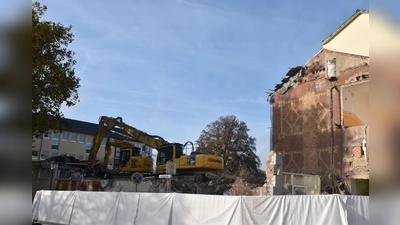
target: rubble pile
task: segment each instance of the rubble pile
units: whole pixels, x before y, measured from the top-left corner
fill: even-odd
[[[197,194],[222,195],[260,195],[254,193],[260,191],[254,191],[253,189],[258,189],[264,185],[262,184],[254,183],[243,178],[233,175],[227,171],[213,171],[200,175],[178,175],[172,176],[170,183],[169,183],[168,179],[153,179],[149,192],[155,193],[172,192],[180,193]]]
[[[222,171],[211,171],[193,175],[180,174],[172,175],[170,179],[163,179],[156,175],[148,175],[144,178],[139,191],[153,193],[164,193],[171,192],[193,194],[228,195],[252,195],[252,189],[263,186],[263,183],[260,184],[254,180],[245,179],[231,174],[229,171],[224,170]],[[130,179],[130,174],[123,174],[115,173],[115,171],[101,170],[95,164],[94,172],[103,176],[88,177],[87,163],[66,155],[48,158],[45,162],[58,162],[58,180],[56,186],[58,190],[107,191],[135,191],[136,188]],[[122,184],[124,188],[118,187]]]
[[[208,172],[201,177],[201,179],[198,175],[190,176],[176,176],[172,179],[171,184],[171,191],[179,193],[204,194],[222,195],[225,192],[229,190],[237,177],[225,171],[220,172],[214,171],[212,172]]]

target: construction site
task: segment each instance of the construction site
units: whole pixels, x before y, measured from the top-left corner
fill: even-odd
[[[267,176],[250,179],[234,176],[224,169],[222,158],[202,152],[196,151],[192,142],[188,142],[183,145],[178,143],[169,143],[159,136],[150,135],[124,123],[121,118],[114,118],[101,116],[89,155],[89,160],[79,160],[72,156],[63,155],[48,158],[41,161],[33,161],[32,165],[33,181],[33,196],[35,191],[43,189],[57,190],[106,191],[141,192],[158,193],[168,193],[172,192],[196,194],[231,195],[272,195],[267,190],[266,180]],[[102,142],[109,132],[120,135],[124,140],[112,139],[108,138],[105,145],[104,158],[103,162],[96,160]],[[120,148],[120,156],[117,169],[109,168],[107,162],[112,150],[116,151],[116,147]],[[283,177],[282,172],[276,172],[282,166],[277,164],[276,155],[272,154],[275,159],[268,162],[269,173],[273,176],[279,175],[278,181]],[[147,149],[135,147],[134,142],[140,142],[158,151],[155,161]],[[313,193],[318,193],[317,185]],[[269,180],[275,180],[271,176],[269,176]]]
[[[246,224],[250,221],[256,224],[267,222],[285,224],[300,220],[305,222],[314,221],[320,224],[334,221],[339,224],[365,224],[368,220],[368,207],[364,207],[368,201],[369,197],[343,195],[339,196],[332,193],[321,193],[321,181],[319,175],[289,173],[282,171],[284,167],[281,154],[271,151],[268,157],[265,176],[260,179],[251,179],[233,175],[223,168],[223,160],[203,152],[196,152],[194,148],[189,152],[183,150],[193,143],[180,144],[167,142],[160,137],[149,135],[124,123],[121,118],[101,117],[88,160],[81,160],[65,155],[50,157],[41,161],[32,162],[33,224],[88,224],[92,223],[109,224],[190,224]],[[104,162],[96,160],[99,146],[106,134],[117,126],[121,129],[120,134],[129,139],[139,140],[157,149],[157,167],[153,170],[153,158],[147,155],[145,150],[135,147],[129,142],[107,140],[105,147],[105,155],[109,154],[112,145],[121,147],[121,156],[118,170],[109,170]],[[308,205],[307,209],[314,212],[312,216],[304,217],[304,210],[300,210],[296,207],[285,207],[286,204],[297,204]],[[281,210],[273,218],[259,213],[270,207]],[[330,214],[332,209],[339,211],[334,215]],[[182,211],[188,215],[182,217]],[[211,208],[204,209],[207,204]],[[321,204],[325,207],[315,207]],[[319,214],[314,213],[319,210]]]
[[[190,141],[183,143],[170,142],[160,136],[149,134],[125,123],[122,117],[100,116],[98,125],[66,118],[71,125],[70,130],[51,131],[48,135],[36,140],[32,152],[32,224],[335,224],[369,224],[369,157],[370,153],[369,142],[369,60],[366,31],[368,27],[369,11],[358,10],[322,42],[322,48],[303,65],[290,68],[282,80],[271,89],[266,100],[270,105],[270,145],[268,158],[260,160],[265,162],[265,172],[259,176],[245,176],[230,173],[224,163],[224,158],[220,155],[202,151]]]

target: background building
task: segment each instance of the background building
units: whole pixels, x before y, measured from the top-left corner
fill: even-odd
[[[32,146],[32,160],[35,161],[43,160],[50,157],[63,155],[72,156],[82,161],[88,160],[90,149],[92,145],[94,136],[98,127],[98,124],[91,123],[69,119],[63,119],[70,124],[70,129],[67,131],[56,131],[50,130],[48,134],[40,139],[34,139]],[[106,136],[103,140],[98,152],[97,160],[104,161],[105,146],[107,137],[120,140],[125,140],[127,139],[113,132],[107,132]],[[110,156],[108,164],[109,169],[113,169],[118,168],[120,153],[120,149],[118,148],[111,147],[112,153]],[[149,152],[155,157],[151,148],[141,143],[129,141],[129,142],[133,143],[143,151]],[[117,130],[120,132],[125,133],[121,129],[115,128],[112,130]]]

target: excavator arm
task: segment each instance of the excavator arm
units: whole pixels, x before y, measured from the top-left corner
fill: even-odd
[[[160,147],[165,144],[169,143],[162,138],[162,137],[154,135],[151,135],[137,129],[122,122],[122,118],[119,117],[117,123],[116,121],[116,126],[117,126],[126,132],[128,134],[120,133],[122,132],[112,131],[112,132],[116,133],[130,140],[142,143],[154,149],[158,149]]]
[[[95,164],[95,162],[98,152],[99,149],[104,137],[105,137],[107,132],[114,128],[117,124],[118,118],[116,119],[110,117],[102,116],[99,120],[99,124],[95,134],[91,148],[89,154],[88,162],[88,166],[89,168],[93,168]],[[107,153],[107,148],[106,151],[105,156],[110,155],[110,149]],[[105,164],[108,163],[105,159]]]
[[[154,149],[157,149],[163,145],[169,143],[161,137],[153,135],[150,135],[133,127],[128,125],[123,122],[121,117],[114,118],[105,116],[101,116],[99,120],[99,125],[97,129],[94,137],[93,142],[89,155],[88,164],[89,168],[93,168],[95,164],[95,161],[101,144],[103,139],[106,135],[106,133],[110,131],[120,135],[121,136],[126,138],[129,140],[142,143]],[[111,153],[111,148],[108,146],[106,146],[105,151],[105,156],[104,165],[107,166],[109,156]],[[118,126],[122,130],[126,132],[124,133],[112,129]]]

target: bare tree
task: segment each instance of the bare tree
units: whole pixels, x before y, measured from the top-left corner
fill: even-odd
[[[206,126],[206,127],[201,133],[200,137],[196,142],[200,151],[210,152],[211,153],[223,157],[225,169],[236,175],[240,175],[247,174],[254,175],[259,172],[260,160],[256,153],[256,139],[248,135],[249,130],[245,122],[239,120],[233,115],[219,117],[219,119]]]

